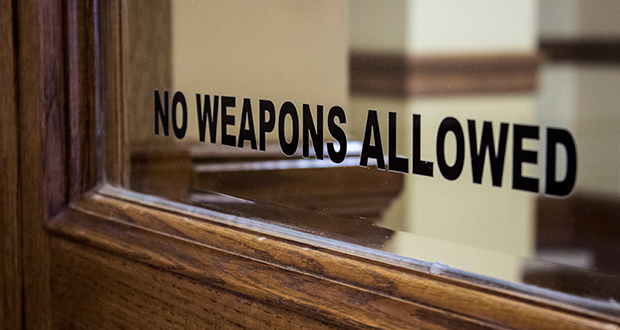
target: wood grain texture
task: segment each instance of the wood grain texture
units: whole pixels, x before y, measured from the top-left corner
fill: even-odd
[[[21,240],[21,234],[19,216],[19,163],[17,107],[16,88],[16,71],[13,8],[11,1],[2,1],[0,5],[0,46],[0,78],[0,131],[0,291],[0,329],[22,329],[22,315]]]
[[[67,150],[67,162],[66,169],[68,178],[66,195],[68,200],[78,196],[96,185],[97,176],[96,119],[95,49],[93,37],[94,33],[94,2],[73,0],[67,2],[66,29],[66,50],[67,100],[68,109],[66,118]]]
[[[438,95],[533,92],[537,85],[537,76],[541,58],[535,54],[450,56],[424,57],[412,57],[402,54],[352,53],[350,57],[350,91],[354,94],[399,97],[407,97],[415,95]]]
[[[18,158],[17,176],[19,189],[13,191],[19,207],[20,242],[6,241],[21,251],[21,283],[14,287],[19,293],[21,299],[18,313],[24,329],[49,329],[51,325],[51,314],[49,278],[49,238],[43,226],[46,219],[59,213],[71,198],[94,186],[96,179],[95,160],[96,150],[93,112],[95,101],[94,90],[93,3],[73,1],[32,0],[13,2],[17,7],[12,10],[16,18],[16,60],[12,65],[18,82],[12,93],[16,100],[18,117],[9,127],[17,132]]]
[[[208,219],[201,219],[178,209],[174,211],[135,204],[128,201],[96,194],[88,194],[85,199],[75,202],[72,207],[49,224],[51,230],[64,237],[189,278],[262,301],[273,299],[287,308],[315,318],[341,325],[353,325],[359,328],[422,328],[439,329],[498,328],[529,329],[595,329],[618,323],[615,318],[548,301],[459,281],[365,259],[323,248],[213,222]]]
[[[114,186],[129,187],[129,156],[125,92],[126,81],[125,71],[127,59],[123,57],[122,48],[123,41],[126,37],[123,32],[121,23],[122,17],[126,17],[121,13],[126,12],[125,6],[118,1],[100,2],[101,48],[101,60],[102,106],[105,110],[103,118],[105,128],[104,143],[104,174],[106,182]]]
[[[245,296],[251,301],[278,306],[289,310],[285,318],[292,321],[299,317],[314,319],[313,323],[326,323],[341,329],[373,329],[378,328],[393,329],[410,327],[425,329],[479,329],[481,323],[461,317],[454,319],[446,318],[448,313],[405,303],[396,299],[386,298],[371,292],[307,274],[293,266],[283,267],[263,261],[256,260],[217,249],[197,245],[195,250],[187,241],[181,246],[169,246],[173,242],[161,241],[154,236],[148,235],[155,239],[154,244],[145,249],[127,245],[124,239],[113,244],[121,249],[107,250],[130,259],[146,261],[152,266],[158,267],[177,275],[181,275],[204,285],[213,286],[221,291],[228,291],[235,295]],[[140,246],[151,239],[141,236],[142,230],[119,227],[107,229],[120,232],[132,241],[137,241]],[[84,236],[75,238],[83,245],[88,238],[96,247],[104,248],[101,241],[104,237],[90,231]],[[304,258],[302,254],[293,254],[288,257],[316,269],[322,267],[320,260]],[[264,247],[259,251],[250,245],[246,247],[272,259],[277,257],[278,251]],[[245,238],[228,236],[220,238],[231,243],[245,245]],[[83,223],[76,224],[80,227],[95,219],[79,217],[82,219],[64,219],[72,222],[75,220]],[[192,304],[176,304],[175,308],[179,308],[184,313],[193,308]],[[248,319],[239,318],[237,322],[248,328]],[[225,309],[240,309],[240,304],[234,304]],[[94,221],[87,226],[94,225],[96,229],[104,229]],[[267,237],[262,241],[270,245],[271,238]],[[423,319],[417,319],[412,315],[423,315]],[[173,254],[179,255],[181,259],[173,258]],[[298,323],[292,326],[307,326]],[[161,306],[152,306],[159,310]]]
[[[59,212],[64,203],[64,172],[58,168],[64,164],[62,147],[64,143],[63,134],[57,134],[58,128],[47,125],[61,125],[63,93],[62,69],[58,66],[62,44],[57,44],[61,39],[62,32],[61,13],[57,1],[16,1],[17,6],[18,70],[18,90],[20,182],[19,199],[22,245],[23,301],[22,311],[24,319],[24,329],[49,329],[51,325],[49,279],[49,247],[48,237],[43,227],[44,220],[50,213]]]
[[[304,327],[314,329],[611,329],[620,324],[617,318],[543,299],[435,275],[378,261],[338,249],[340,245],[315,238],[317,245],[275,231],[251,229],[249,219],[232,214],[234,209],[217,210],[203,209],[199,214],[190,206],[168,206],[156,203],[149,196],[134,201],[125,191],[107,186],[86,192],[91,183],[92,152],[97,149],[96,141],[74,127],[87,128],[95,101],[92,91],[94,73],[88,68],[90,43],[95,39],[88,27],[93,7],[75,2],[48,0],[31,0],[18,3],[19,45],[17,60],[19,64],[18,84],[20,187],[18,199],[22,225],[24,290],[24,329],[75,328],[81,329],[106,328],[283,328]],[[122,21],[125,9],[120,1],[101,1],[103,102],[106,128],[105,146],[107,179],[112,186],[126,186],[129,172],[124,92],[126,87]],[[78,70],[67,68],[68,63],[87,63]],[[76,185],[75,177],[86,182]],[[50,240],[42,224],[53,236]],[[71,55],[77,50],[77,59]]]
[[[53,296],[59,303],[54,310],[54,329],[152,329],[156,328],[179,329],[331,329],[335,327],[278,306],[274,301],[260,301],[225,290],[219,289],[211,283],[185,277],[150,267],[144,264],[119,258],[115,255],[60,239],[52,239],[52,278]]]

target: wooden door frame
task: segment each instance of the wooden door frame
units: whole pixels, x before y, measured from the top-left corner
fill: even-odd
[[[17,74],[15,116],[2,117],[3,123],[11,124],[18,130],[2,134],[16,137],[7,153],[18,153],[18,186],[16,198],[18,208],[7,223],[19,226],[17,237],[24,247],[16,254],[20,262],[12,272],[23,274],[13,286],[23,285],[23,320],[13,319],[28,329],[50,329],[55,321],[55,306],[60,298],[51,287],[50,242],[71,242],[177,276],[180,281],[193,281],[236,297],[287,312],[281,316],[264,314],[251,316],[267,325],[283,317],[292,322],[315,320],[317,327],[368,329],[390,328],[461,329],[601,329],[611,325],[620,326],[620,319],[547,299],[443,276],[382,261],[347,245],[267,225],[222,211],[199,209],[133,193],[122,188],[127,186],[128,162],[124,113],[122,39],[122,4],[120,0],[101,1],[98,5],[90,1],[27,0],[13,2],[17,41],[16,58]],[[105,183],[97,178],[97,151],[102,148],[95,138],[98,102],[105,108]],[[101,17],[100,37],[95,34],[96,9]],[[97,98],[97,73],[101,75],[102,99]],[[18,298],[9,305],[3,304],[4,312],[21,303]],[[239,320],[240,326],[248,326],[249,318]],[[99,57],[96,46],[99,42],[103,46]],[[2,197],[8,199],[9,193],[3,192]]]
[[[10,1],[5,1],[0,4],[0,42],[3,46],[0,50],[0,79],[1,83],[0,94],[0,147],[2,151],[0,157],[0,246],[0,328],[7,329],[20,329],[22,321],[21,309],[22,305],[21,250],[21,232],[19,218],[19,200],[17,194],[19,190],[18,150],[18,140],[16,84],[16,62],[14,30],[13,5]]]

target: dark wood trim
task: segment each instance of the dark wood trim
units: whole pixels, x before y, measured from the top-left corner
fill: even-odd
[[[61,212],[70,200],[96,185],[96,150],[94,122],[95,89],[94,78],[93,18],[94,11],[93,2],[40,0],[13,1],[17,44],[15,64],[17,83],[15,92],[18,115],[12,127],[17,129],[19,188],[12,192],[18,200],[21,235],[21,243],[14,246],[21,249],[21,267],[22,285],[17,287],[23,300],[18,316],[23,318],[22,328],[27,329],[51,329],[52,307],[50,287],[50,253],[49,236],[44,227],[45,221]]]
[[[233,219],[228,215],[215,212],[210,217],[198,216],[189,208],[158,205],[156,201],[144,204],[124,197],[121,191],[105,190],[88,194],[74,202],[60,215],[47,224],[56,235],[156,267],[223,290],[235,292],[252,300],[275,304],[341,328],[393,328],[490,329],[506,328],[519,329],[588,329],[601,328],[610,322],[619,322],[615,318],[536,298],[435,275],[340,252],[326,244],[308,244],[275,234],[248,229],[229,223]]]
[[[451,56],[425,57],[412,57],[402,54],[352,53],[350,57],[350,89],[353,94],[386,96],[395,97],[407,97],[417,95],[449,95],[468,94],[532,92],[536,89],[540,62],[540,57],[535,54]]]
[[[68,180],[67,185],[67,199],[69,200],[94,187],[97,183],[96,112],[95,51],[93,36],[95,32],[94,27],[94,3],[90,1],[69,1],[67,11],[74,15],[66,15],[66,48],[68,61],[66,70],[68,88],[67,95],[68,113],[66,123],[67,138],[69,139],[67,171]]]
[[[100,43],[101,58],[102,108],[106,109],[104,113],[105,139],[104,137],[105,167],[104,176],[107,183],[116,186],[129,187],[129,156],[126,109],[124,90],[126,83],[126,78],[123,71],[127,62],[122,52],[122,46],[125,32],[122,28],[125,8],[125,4],[118,1],[100,2],[101,45]]]
[[[11,1],[2,1],[0,5],[0,46],[0,78],[1,84],[0,94],[0,215],[0,329],[22,329],[22,280],[21,233],[19,207],[19,166],[18,121],[16,89],[16,63],[14,7]]]
[[[140,262],[120,258],[114,254],[58,238],[52,238],[52,248],[55,252],[52,257],[54,292],[61,292],[64,298],[55,307],[59,315],[75,315],[75,317],[58,318],[54,324],[55,329],[151,329],[160,327],[170,329],[289,329],[298,324],[305,329],[333,329],[333,325],[318,322],[314,319],[286,309],[272,302],[253,299],[211,286],[203,281],[185,279],[181,282],[179,275],[163,270],[154,268]],[[154,312],[151,306],[167,306],[159,312]],[[92,299],[92,297],[110,297],[111,299]],[[111,314],[115,317],[100,317]],[[82,284],[77,287],[74,282]]]
[[[541,40],[539,48],[546,61],[555,62],[564,62],[610,64],[620,64],[620,39],[616,38],[612,39],[579,39],[573,40],[557,39]]]
[[[23,329],[49,329],[51,325],[51,304],[49,274],[49,245],[48,236],[43,227],[45,218],[60,212],[65,202],[64,137],[62,133],[64,111],[64,86],[62,61],[63,39],[64,35],[61,6],[60,2],[29,0],[17,2],[17,29],[18,47],[17,52],[18,80],[17,95],[18,103],[20,182],[19,199],[22,236],[22,253],[23,299],[22,314],[24,318]]]
[[[399,266],[372,258],[353,246],[272,226],[258,225],[251,215],[237,215],[212,209],[197,210],[189,206],[167,203],[150,196],[140,196],[112,186],[126,186],[129,171],[123,95],[121,1],[101,1],[104,99],[106,131],[106,171],[109,183],[92,190],[92,155],[98,144],[86,134],[73,133],[74,126],[88,131],[95,101],[92,91],[95,72],[88,64],[92,60],[81,44],[95,40],[90,19],[78,21],[76,30],[64,18],[85,17],[80,11],[92,12],[95,8],[51,0],[19,1],[19,49],[17,59],[20,70],[18,87],[20,183],[19,197],[23,241],[24,305],[25,329],[71,328],[84,329],[117,327],[158,328],[285,328],[289,327],[354,329],[401,328],[446,329],[597,329],[620,325],[618,318],[545,299],[430,273],[425,270]],[[76,49],[84,69],[74,70],[67,68]],[[85,97],[89,102],[77,102],[78,98],[73,92]],[[76,31],[82,31],[89,36],[74,38]],[[74,48],[68,40],[77,40],[79,46]],[[71,82],[78,82],[79,88],[71,89]]]

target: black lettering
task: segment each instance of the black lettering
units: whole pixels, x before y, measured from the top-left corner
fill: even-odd
[[[533,192],[538,192],[538,178],[522,177],[522,163],[528,163],[537,164],[537,152],[530,150],[523,150],[523,145],[522,141],[524,138],[535,139],[539,139],[539,129],[537,126],[521,125],[513,124],[513,189],[523,190]]]
[[[389,112],[389,121],[388,125],[389,127],[388,131],[389,135],[388,148],[389,150],[388,171],[399,172],[404,173],[408,173],[408,159],[399,157],[396,155],[397,143],[397,123],[396,119],[397,115],[396,112]]]
[[[235,147],[236,145],[236,136],[227,134],[227,126],[235,124],[235,116],[227,114],[227,107],[236,107],[236,101],[235,97],[226,96],[222,96],[221,101],[222,107],[221,130],[221,141],[222,145],[232,146]]]
[[[281,149],[285,155],[289,156],[293,156],[297,150],[299,137],[299,120],[297,111],[293,103],[288,101],[281,106],[279,115],[278,124],[278,132],[279,142]],[[287,115],[291,117],[292,123],[293,135],[290,143],[286,141],[285,130],[285,120]]]
[[[413,128],[412,137],[413,141],[412,166],[412,173],[432,177],[433,175],[433,163],[429,161],[421,161],[421,115],[417,114],[413,114]]]
[[[158,90],[154,90],[154,122],[155,134],[159,136],[159,121],[161,121],[164,136],[169,136],[169,121],[168,117],[169,111],[168,95],[168,91],[164,91],[164,106],[162,107],[161,99]]]
[[[259,138],[260,150],[265,151],[265,144],[266,133],[274,131],[275,125],[275,108],[273,102],[269,100],[260,100],[259,103],[260,112],[259,117],[260,122],[259,125]],[[266,114],[269,114],[269,118],[266,122]]]
[[[250,99],[246,98],[245,97],[243,106],[239,133],[238,138],[238,147],[243,149],[245,140],[249,140],[251,144],[251,148],[255,150],[257,149],[257,144],[256,139],[253,119]],[[247,122],[249,126],[246,130],[246,122]]]
[[[500,138],[497,152],[495,149],[493,131],[491,122],[485,121],[483,125],[481,140],[479,151],[476,146],[477,138],[475,120],[468,120],[468,124],[470,144],[471,161],[473,182],[481,185],[486,153],[488,148],[490,162],[493,186],[501,187],[504,167],[507,138],[509,126],[507,123],[501,123],[500,128]]]
[[[186,100],[182,92],[179,91],[174,94],[172,104],[172,114],[173,130],[174,134],[177,139],[181,139],[185,136],[187,129],[187,105]],[[177,107],[180,102],[183,111],[182,116],[182,123],[181,127],[178,126],[177,119]]]
[[[360,158],[360,166],[367,167],[369,157],[376,159],[378,168],[385,170],[385,164],[380,133],[380,130],[376,110],[369,110],[368,113],[366,124],[362,150]],[[374,135],[375,145],[370,145],[371,135]]]
[[[303,104],[303,151],[302,153],[304,158],[309,158],[309,138],[311,137],[317,159],[323,159],[323,105],[317,105],[317,122],[316,129],[313,123],[312,115],[308,104]]]
[[[340,151],[336,152],[332,142],[327,143],[327,149],[329,157],[333,163],[340,163],[345,160],[347,149],[347,142],[346,135],[343,129],[337,125],[334,121],[336,117],[338,118],[340,123],[346,123],[346,116],[344,111],[341,107],[337,106],[333,106],[330,110],[328,114],[328,129],[331,136],[338,142]]]
[[[204,109],[201,103],[201,99],[200,94],[196,94],[197,111],[198,121],[199,134],[199,138],[201,142],[205,142],[206,124],[209,123],[210,143],[216,143],[217,122],[218,114],[219,96],[215,95],[214,94],[213,111],[212,110],[209,94],[204,96]]]
[[[440,171],[444,177],[449,180],[456,180],[460,175],[462,171],[464,163],[464,137],[461,125],[454,117],[447,117],[442,122],[438,130],[436,145],[437,160]],[[453,132],[456,138],[456,159],[454,165],[451,166],[447,165],[445,158],[445,138],[448,132]]]
[[[545,193],[550,195],[563,196],[569,195],[574,186],[576,180],[577,166],[577,156],[575,144],[571,134],[567,130],[552,128],[547,128],[547,135],[546,150],[547,154],[546,165],[546,184]],[[562,181],[556,181],[556,144],[562,144],[565,148],[567,157],[566,174]]]

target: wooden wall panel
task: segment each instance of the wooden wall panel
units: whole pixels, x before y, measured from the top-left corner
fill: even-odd
[[[93,182],[93,157],[98,145],[88,132],[95,98],[93,91],[94,79],[79,80],[96,75],[93,68],[67,68],[93,55],[93,24],[92,7],[81,7],[77,1],[27,0],[13,2],[18,24],[19,49],[14,52],[19,65],[16,104],[19,117],[3,114],[0,120],[13,123],[15,131],[3,131],[0,135],[6,137],[10,152],[18,151],[19,188],[13,200],[2,193],[3,200],[16,201],[21,228],[23,285],[23,329],[170,328],[222,328],[399,329],[612,329],[620,324],[619,318],[555,301],[439,275],[362,256],[353,247],[343,253],[343,244],[317,237],[300,239],[301,234],[285,235],[275,227],[262,231],[252,230],[250,216],[233,215],[234,210],[201,209],[198,216],[195,208],[157,204],[154,198],[142,196],[138,201],[127,197],[135,194],[104,185],[88,192]],[[110,184],[127,186],[128,158],[124,90],[121,18],[124,8],[120,1],[101,1],[102,26],[103,102],[106,112],[106,163]],[[7,260],[5,252],[11,249],[2,248],[2,263]],[[2,310],[6,311],[9,305],[3,299]],[[72,52],[80,58],[72,60]]]
[[[13,7],[11,1],[2,1],[0,5],[0,56],[0,181],[0,329],[21,329],[22,323],[21,307],[22,303],[21,291],[22,287],[21,270],[21,235],[19,218],[18,181],[19,175],[17,118],[16,79],[15,55]]]
[[[195,209],[188,207],[143,204],[124,200],[119,190],[105,190],[103,195],[89,193],[48,224],[51,231],[57,235],[116,255],[121,263],[133,260],[155,268],[261,302],[272,303],[310,318],[343,328],[376,329],[422,328],[428,329],[595,329],[618,324],[618,318],[546,299],[393,265],[344,252],[337,252],[327,241],[316,245],[297,241],[287,236],[257,232],[232,225],[240,218],[206,210],[207,217],[192,215]],[[71,274],[61,275],[72,279]]]
[[[267,329],[272,328],[347,329],[492,329],[497,328],[488,323],[426,306],[407,302],[377,294],[372,291],[352,286],[301,271],[296,267],[284,267],[271,263],[277,260],[280,249],[274,248],[257,253],[271,255],[272,261],[260,261],[220,250],[188,243],[177,244],[157,235],[113,225],[110,229],[138,244],[131,247],[121,240],[109,243],[120,245],[112,254],[85,247],[83,239],[78,238],[79,245],[55,238],[53,243],[52,280],[55,328],[95,329],[125,325],[130,328],[218,328]],[[322,268],[321,259],[314,260],[292,253],[288,258],[296,259],[297,264],[306,262],[318,271]],[[79,216],[69,221],[81,226],[89,222],[95,232],[108,225],[104,223],[97,224]],[[91,232],[82,232],[98,247],[108,238]],[[381,286],[389,285],[387,279],[381,280],[382,274],[371,274]],[[239,236],[237,241],[230,244],[245,244],[245,238]],[[326,273],[340,272],[338,269],[325,269]],[[149,246],[143,250],[138,245]],[[136,257],[145,263],[136,262]],[[225,241],[231,238],[221,237]]]
[[[105,133],[102,152],[104,156],[98,160],[104,162],[103,175],[105,182],[114,186],[129,187],[129,160],[127,110],[125,99],[126,80],[123,73],[126,68],[122,50],[123,39],[122,20],[126,9],[120,1],[100,2],[99,14],[100,28],[100,52],[101,78],[101,106],[105,110],[104,115],[97,119],[102,119]]]
[[[336,327],[277,306],[277,297],[272,301],[262,301],[217,288],[207,281],[196,280],[157,269],[141,263],[121,258],[115,255],[57,238],[52,240],[52,297],[56,302],[53,317],[53,329],[153,329],[157,328],[178,329],[332,329]]]
[[[67,190],[65,194],[68,201],[93,187],[97,184],[97,152],[96,143],[97,139],[96,118],[96,103],[95,50],[93,36],[95,32],[94,19],[94,3],[90,1],[67,1],[67,9],[73,15],[65,15],[66,25],[66,53],[65,63],[67,78],[66,104],[68,109],[65,123],[67,156]]]
[[[49,253],[48,236],[44,229],[44,219],[60,211],[65,202],[64,187],[64,158],[62,126],[64,89],[63,70],[59,65],[62,49],[62,15],[60,2],[27,0],[14,2],[16,9],[18,47],[17,51],[18,77],[17,93],[19,118],[18,123],[19,138],[20,180],[19,199],[22,245],[23,305],[24,329],[49,329],[51,325],[49,285]]]

